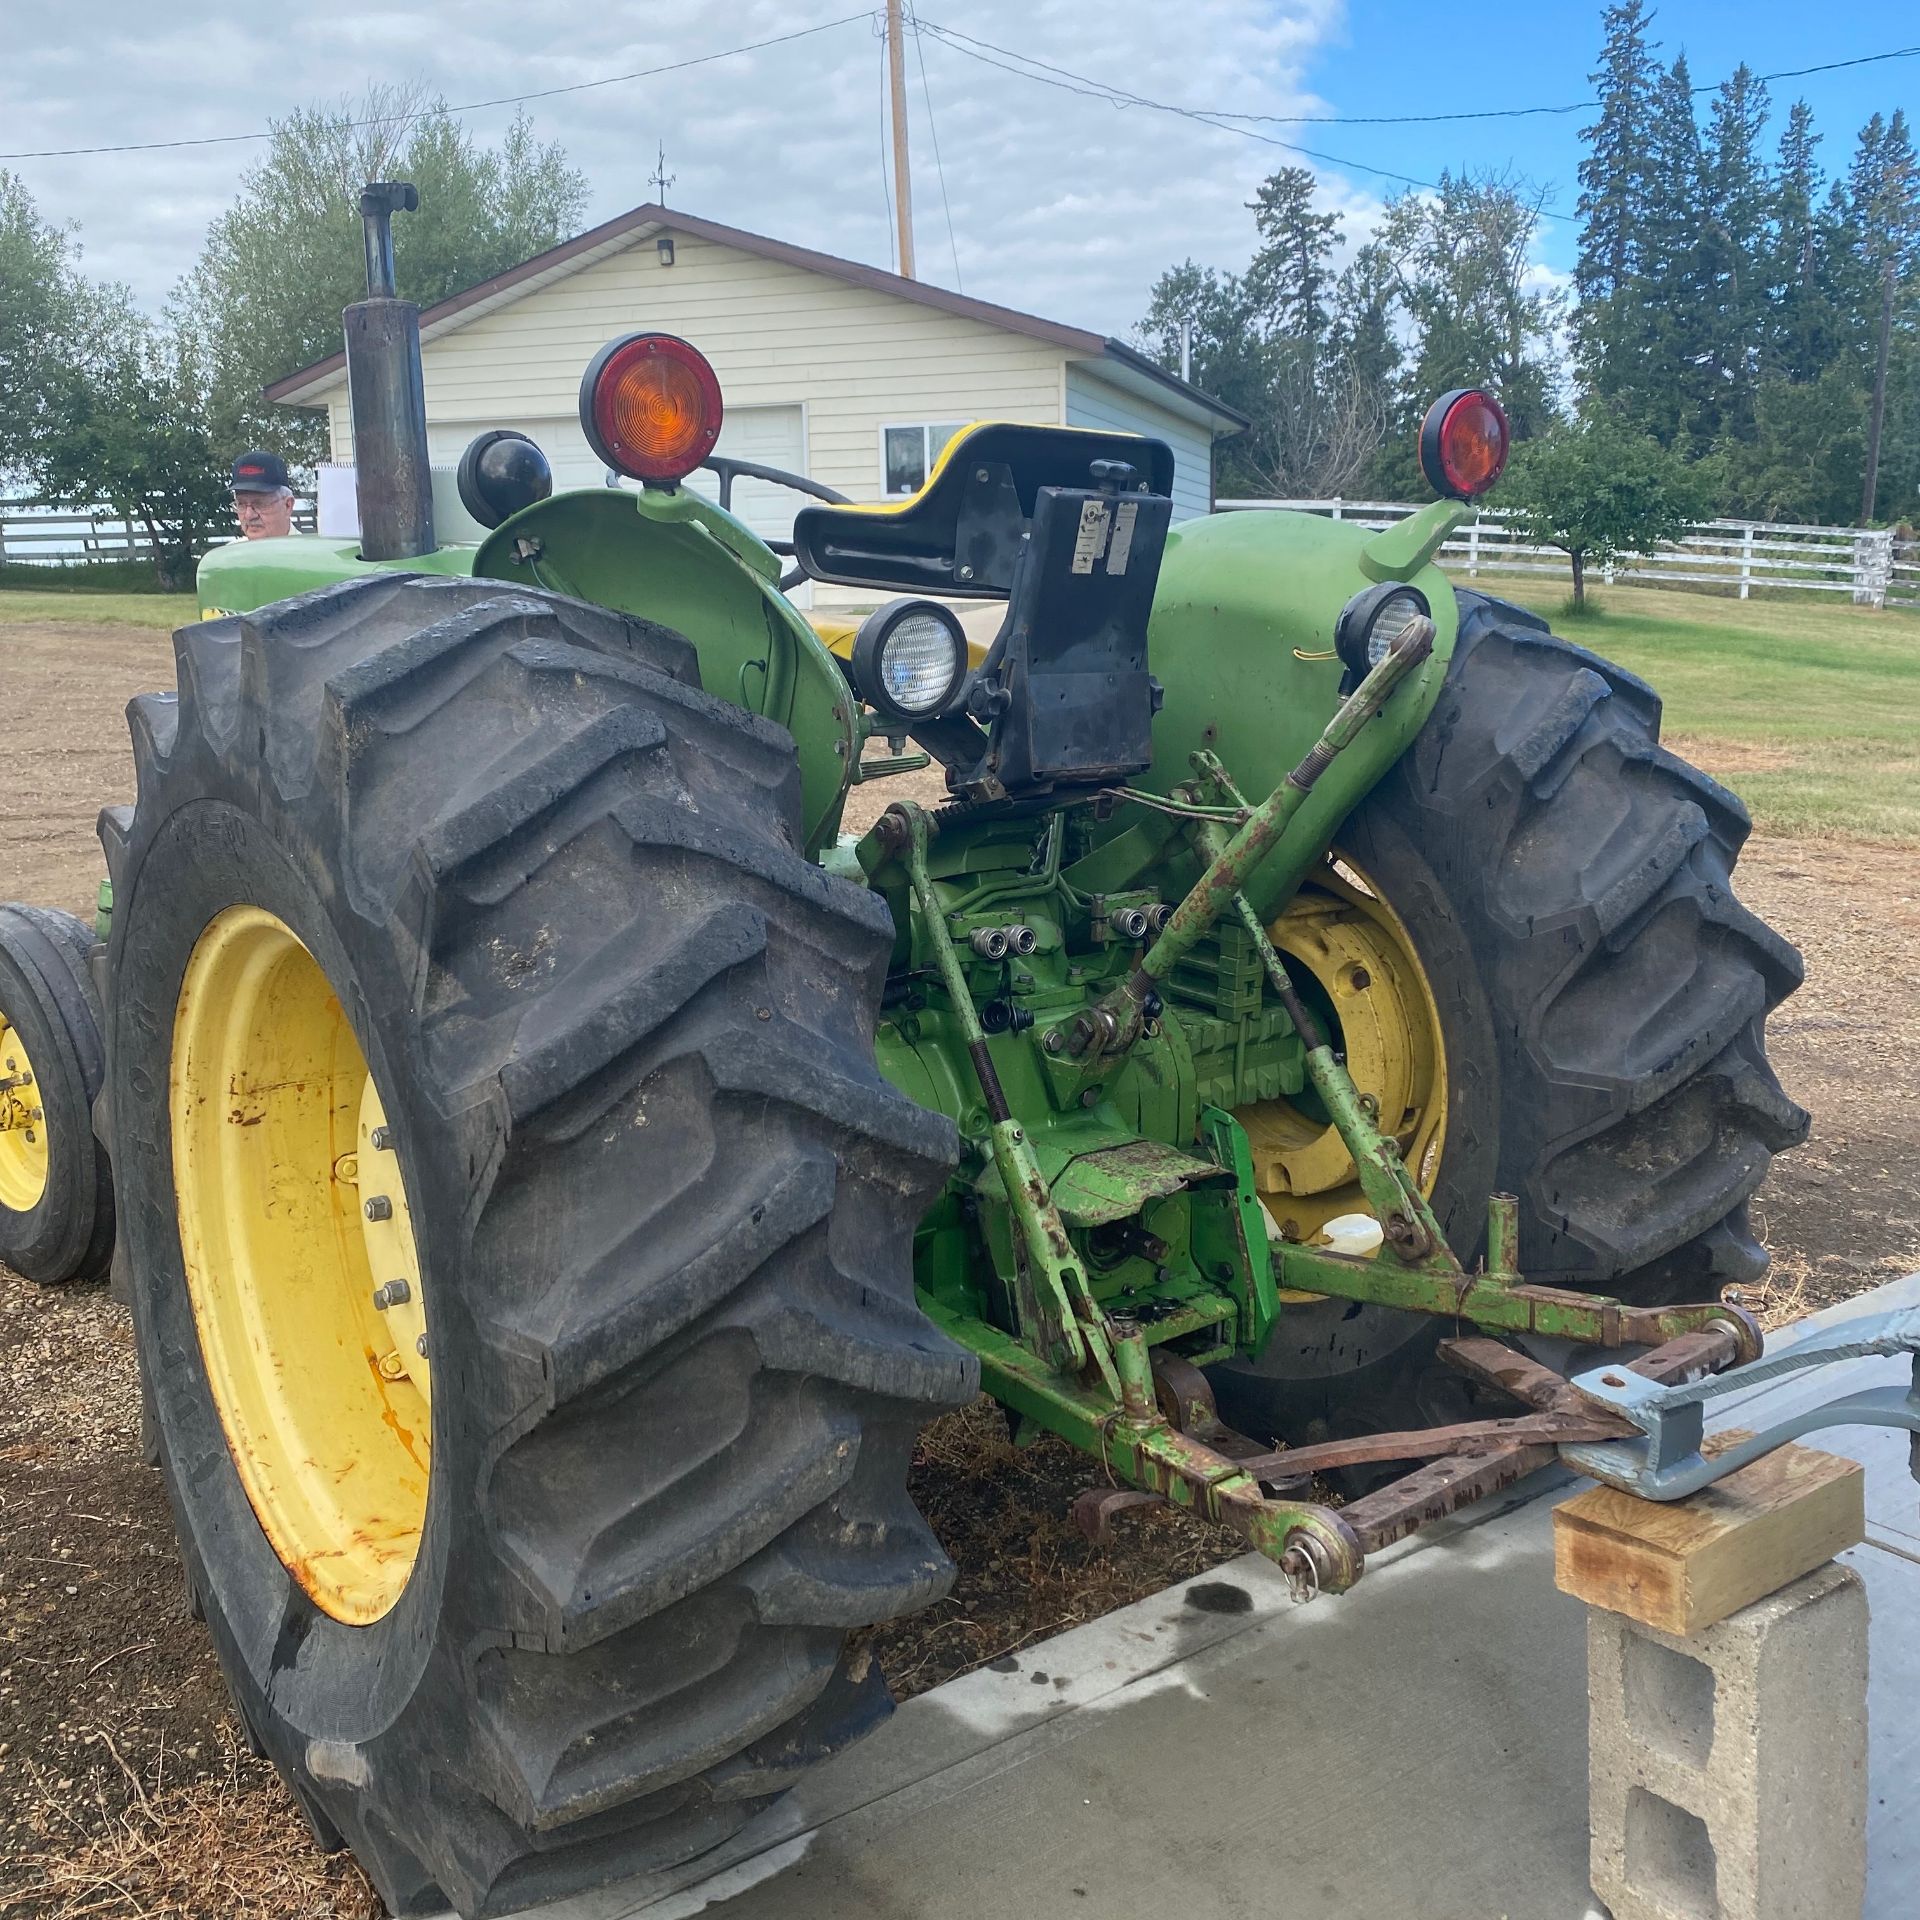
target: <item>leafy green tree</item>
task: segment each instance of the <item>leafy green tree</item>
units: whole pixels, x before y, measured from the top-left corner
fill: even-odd
[[[1184,358],[1193,382],[1209,393],[1259,420],[1272,377],[1272,358],[1242,277],[1199,266],[1190,260],[1160,275],[1152,291],[1148,313],[1134,332],[1140,347],[1169,372],[1180,372]],[[1216,480],[1221,494],[1252,493],[1262,486],[1262,429],[1225,441],[1219,450]]]
[[[1578,168],[1580,239],[1575,281],[1578,300],[1573,324],[1583,385],[1588,393],[1609,398],[1631,382],[1643,343],[1644,305],[1641,242],[1653,186],[1652,128],[1657,72],[1645,0],[1620,0],[1601,12],[1604,38],[1598,67],[1588,77],[1598,92],[1599,118],[1581,132],[1588,149]]]
[[[79,333],[80,283],[69,234],[42,216],[23,180],[0,169],[0,474],[24,474],[48,423],[48,385],[56,370],[72,358]]]
[[[1750,442],[1731,444],[1724,453],[1722,505],[1739,517],[1807,524],[1845,524],[1857,506],[1865,439],[1866,395],[1850,366],[1837,362],[1812,381],[1793,382],[1779,377],[1761,383],[1755,393],[1755,430]]]
[[[1560,309],[1554,294],[1531,284],[1529,267],[1545,191],[1509,174],[1442,172],[1437,193],[1408,193],[1390,203],[1380,228],[1379,245],[1390,267],[1398,308],[1412,327],[1413,341],[1402,389],[1399,424],[1410,433],[1428,402],[1450,387],[1485,384],[1497,392],[1519,440],[1544,430],[1552,417],[1552,340]]]
[[[150,535],[159,583],[174,591],[191,586],[197,557],[215,534],[233,530],[224,454],[209,439],[204,378],[185,339],[135,313],[119,288],[91,293],[92,348],[84,361],[69,362],[49,384],[50,427],[37,448],[32,474],[47,498],[74,507],[106,506]]]
[[[341,309],[365,292],[358,190],[370,179],[410,178],[421,191],[420,211],[394,222],[397,277],[401,293],[427,306],[557,243],[577,222],[586,202],[586,182],[557,144],[538,142],[524,117],[517,118],[497,147],[481,146],[447,111],[416,88],[373,87],[362,101],[299,110],[274,123],[267,155],[243,180],[235,205],[213,222],[199,263],[175,296],[171,313],[207,374],[210,429],[221,446],[264,442],[305,463],[320,455],[325,433],[320,422],[265,405],[262,386],[339,348]]]
[[[1608,563],[1624,555],[1649,553],[1659,544],[1679,538],[1710,514],[1708,472],[1602,412],[1577,424],[1560,426],[1516,449],[1512,465],[1500,488],[1499,505],[1514,513],[1521,528],[1537,543],[1558,547],[1570,556],[1575,606],[1584,606],[1586,568]]]

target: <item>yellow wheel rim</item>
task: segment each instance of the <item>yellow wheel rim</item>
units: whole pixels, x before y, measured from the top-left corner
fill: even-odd
[[[1382,1125],[1395,1139],[1423,1191],[1431,1194],[1444,1148],[1447,1119],[1447,1064],[1437,1004],[1410,937],[1377,888],[1355,864],[1337,852],[1299,892],[1269,931],[1303,992],[1336,1027],[1335,1041],[1358,1088],[1378,1099]],[[1309,1094],[1254,1103],[1237,1111],[1251,1144],[1257,1190],[1285,1236],[1310,1241],[1327,1220],[1348,1212],[1369,1212],[1350,1154]]]
[[[22,1215],[37,1206],[47,1189],[50,1160],[41,1089],[21,1033],[0,1012],[0,1208]]]
[[[226,910],[205,929],[190,959],[175,1015],[170,1111],[179,1228],[188,1289],[215,1402],[239,1475],[267,1540],[314,1603],[339,1621],[367,1625],[392,1609],[417,1558],[429,1483],[431,1373],[426,1353],[427,1311],[403,1174],[378,1089],[336,993],[304,944],[274,915],[245,905]]]

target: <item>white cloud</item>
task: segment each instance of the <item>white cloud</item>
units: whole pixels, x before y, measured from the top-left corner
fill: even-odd
[[[836,0],[735,0],[735,4],[544,5],[526,0],[238,11],[191,1],[98,0],[45,16],[11,42],[0,80],[0,150],[196,137],[250,130],[293,106],[358,93],[370,80],[421,78],[456,103],[664,64],[834,17]],[[1011,76],[925,35],[922,48],[966,291],[1105,332],[1126,333],[1161,268],[1185,258],[1237,268],[1252,249],[1246,199],[1286,152],[1175,117],[1106,103]],[[561,141],[591,182],[590,222],[650,199],[657,141],[665,141],[672,202],[694,213],[861,260],[888,264],[881,45],[866,21],[682,73],[535,103],[536,132]],[[928,20],[1160,99],[1273,113],[1325,111],[1307,85],[1316,52],[1344,31],[1343,0],[1124,0],[1098,11],[1061,0],[925,0]],[[78,222],[90,271],[130,282],[143,303],[156,306],[191,261],[258,146],[220,146],[14,163],[49,215]],[[954,274],[918,57],[908,45],[917,246],[921,276],[951,286]],[[1324,168],[1323,200],[1369,225],[1378,199]],[[476,134],[496,136],[511,108],[470,115]]]

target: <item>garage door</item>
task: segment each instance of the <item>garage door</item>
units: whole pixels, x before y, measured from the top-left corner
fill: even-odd
[[[558,489],[604,485],[607,471],[590,448],[575,416],[434,424],[429,427],[430,456],[435,464],[455,464],[470,441],[490,426],[509,427],[527,434],[548,455]],[[797,405],[735,408],[727,411],[715,452],[795,472],[805,472],[803,409]],[[790,539],[793,515],[805,497],[763,482],[741,480],[734,489],[732,510],[765,538]],[[716,476],[702,470],[687,483],[713,499],[719,493]]]

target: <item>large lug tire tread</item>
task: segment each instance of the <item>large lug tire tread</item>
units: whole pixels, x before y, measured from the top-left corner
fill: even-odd
[[[1645,681],[1553,635],[1531,613],[1478,594],[1461,595],[1462,630],[1440,704],[1412,748],[1360,814],[1393,816],[1420,849],[1459,917],[1492,1018],[1500,1083],[1496,1186],[1521,1196],[1523,1264],[1553,1283],[1606,1288],[1635,1298],[1710,1297],[1722,1284],[1757,1280],[1767,1265],[1746,1213],[1774,1155],[1805,1140],[1809,1116],[1784,1094],[1764,1054],[1765,1017],[1804,977],[1800,954],[1735,899],[1731,875],[1751,822],[1739,798],[1659,744],[1661,702]]]
[[[100,1006],[88,963],[94,937],[82,921],[59,910],[11,904],[0,907],[0,1009],[22,1032],[36,1067],[51,1151],[46,1190],[34,1208],[19,1214],[0,1206],[0,1263],[40,1285],[97,1279],[110,1265],[114,1240],[112,1175],[106,1152],[94,1137],[91,1111],[105,1075]]]
[[[1440,701],[1409,750],[1340,831],[1340,844],[1377,881],[1411,936],[1436,995],[1448,1058],[1449,1120],[1434,1202],[1456,1252],[1471,1265],[1484,1248],[1484,1195],[1512,1191],[1521,1201],[1521,1263],[1532,1279],[1650,1302],[1712,1299],[1725,1284],[1756,1281],[1768,1263],[1747,1212],[1774,1154],[1805,1139],[1809,1118],[1783,1091],[1764,1054],[1765,1017],[1803,978],[1799,953],[1736,900],[1730,876],[1751,824],[1739,798],[1659,744],[1660,699],[1639,677],[1554,635],[1530,612],[1474,592],[1460,593],[1460,631]],[[1272,1431],[1345,1430],[1463,1415],[1461,1391],[1431,1362],[1432,1330],[1405,1316],[1336,1307],[1295,1316],[1260,1361],[1219,1371],[1223,1407]]]
[[[978,1369],[913,1304],[910,1236],[954,1158],[951,1126],[893,1091],[874,1067],[871,1034],[893,930],[881,902],[802,858],[798,774],[787,734],[700,690],[691,647],[664,629],[560,598],[483,582],[399,576],[351,583],[177,635],[179,694],[134,703],[138,806],[102,818],[116,888],[109,1104],[126,1122],[121,1179],[139,1341],[187,1571],[245,1723],[290,1781],[318,1838],[352,1846],[393,1911],[504,1912],[705,1852],[888,1710],[879,1671],[846,1651],[850,1633],[939,1598],[952,1569],[904,1490],[917,1427],[975,1392]],[[340,987],[398,1136],[422,1261],[435,1382],[433,1475],[419,1563],[392,1614],[348,1629],[314,1609],[254,1525],[215,1419],[183,1286],[162,1091],[179,973],[207,918],[240,897],[287,919]]]

